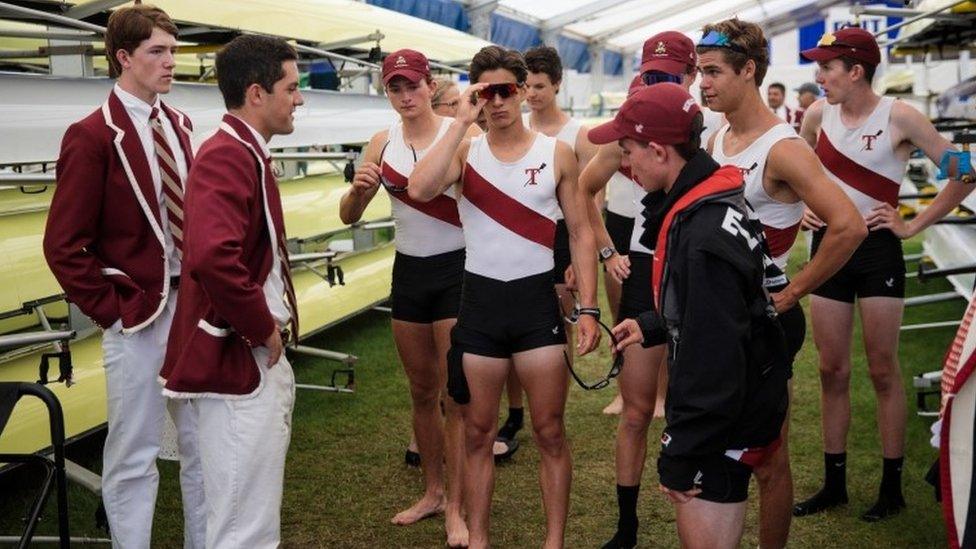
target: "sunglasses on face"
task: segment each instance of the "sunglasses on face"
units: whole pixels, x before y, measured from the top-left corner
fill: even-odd
[[[697,46],[702,47],[707,47],[724,48],[747,56],[747,51],[742,47],[732,42],[730,38],[725,34],[715,30],[712,30],[702,37]]]
[[[517,93],[519,85],[515,83],[501,83],[497,84],[491,84],[477,92],[477,96],[488,101],[492,101],[496,95],[503,99],[507,99]],[[474,96],[471,97],[474,101]]]
[[[585,382],[577,373],[574,369],[570,361],[567,351],[564,350],[564,357],[567,367],[577,384],[584,390],[598,390],[607,387],[610,383],[610,381],[618,376],[622,368],[624,361],[624,357],[622,352],[616,352],[613,356],[611,366],[607,374],[596,382],[590,383]],[[563,317],[565,321],[572,324],[576,324],[580,316],[580,306],[577,299],[571,314]],[[614,348],[616,348],[618,341],[608,326],[598,319],[594,317],[598,325],[603,331],[613,344]]]
[[[649,86],[660,83],[672,83],[681,84],[682,80],[682,76],[656,71],[649,71],[641,74],[641,79],[644,84]]]
[[[447,106],[451,108],[457,108],[459,105],[459,100],[454,100],[447,102],[436,102],[432,103],[432,107]]]

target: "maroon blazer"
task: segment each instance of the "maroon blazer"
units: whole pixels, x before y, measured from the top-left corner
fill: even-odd
[[[43,243],[44,254],[51,270],[65,292],[68,300],[74,303],[100,327],[107,328],[121,318],[124,332],[135,332],[151,324],[164,308],[169,291],[168,278],[179,273],[171,273],[164,252],[164,237],[160,217],[160,211],[149,162],[137,132],[122,103],[113,91],[101,108],[69,127],[63,139],[57,166],[57,185],[49,211]],[[182,113],[161,103],[178,137],[188,168],[192,166],[191,121]]]
[[[268,308],[263,286],[278,256],[276,237],[285,235],[280,196],[270,160],[264,158],[261,148],[251,131],[240,119],[228,114],[224,118],[218,132],[201,146],[189,176],[184,206],[184,250],[180,291],[161,376],[165,381],[165,395],[180,398],[205,397],[226,398],[245,397],[259,390],[262,378],[251,349],[264,343],[278,327]]]

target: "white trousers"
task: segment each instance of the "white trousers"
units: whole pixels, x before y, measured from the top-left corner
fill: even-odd
[[[206,537],[205,502],[203,476],[197,443],[195,410],[189,403],[166,399],[162,394],[158,378],[162,365],[176,301],[175,293],[170,297],[165,309],[151,325],[136,333],[127,335],[120,334],[119,323],[103,333],[103,347],[108,403],[108,434],[104,445],[102,480],[102,496],[115,548],[134,549],[149,548],[159,479],[156,461],[159,452],[165,414],[168,410],[177,428],[181,464],[180,477],[184,518],[184,546],[191,549],[203,549]]]
[[[295,381],[291,367],[284,355],[271,369],[265,367],[268,357],[267,348],[254,348],[254,356],[262,370],[263,384],[256,396],[243,399],[200,398],[193,401],[198,411],[198,435],[207,500],[207,549],[274,548],[280,546],[280,522],[285,460],[291,436],[291,418],[295,395]]]

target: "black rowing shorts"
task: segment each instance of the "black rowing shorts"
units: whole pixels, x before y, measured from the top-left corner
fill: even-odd
[[[623,216],[606,210],[605,215],[605,226],[610,237],[614,248],[619,254],[624,255],[628,254],[634,223],[634,218]]]
[[[818,296],[854,304],[855,298],[878,297],[886,297],[905,298],[905,263],[900,239],[889,230],[871,231],[855,251],[849,261],[836,273],[812,293]],[[813,237],[811,257],[816,254],[822,239],[824,231],[816,231]]]
[[[564,219],[556,220],[556,227],[554,243],[554,266],[552,276],[556,284],[565,284],[565,272],[571,263],[571,258],[568,228]]]
[[[465,249],[453,251],[426,257],[417,257],[396,252],[392,275],[391,304],[393,319],[409,322],[422,323],[430,323],[440,320],[456,318],[458,315],[465,258]]]
[[[633,252],[628,255],[630,262],[630,276],[623,281],[619,314],[620,319],[635,318],[643,312],[654,310],[654,305],[651,282],[652,255],[641,252]]]
[[[486,357],[508,358],[516,353],[546,346],[565,344],[567,340],[555,292],[551,273],[547,272],[505,282],[465,272],[460,313],[452,335],[452,343],[458,351]]]

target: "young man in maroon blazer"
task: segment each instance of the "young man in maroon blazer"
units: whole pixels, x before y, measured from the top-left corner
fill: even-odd
[[[166,401],[157,382],[174,312],[181,265],[183,187],[193,159],[190,141],[192,127],[187,116],[161,102],[158,95],[170,92],[174,74],[177,28],[163,11],[149,5],[117,9],[109,19],[105,38],[106,52],[112,72],[118,79],[106,102],[92,114],[67,128],[57,165],[57,187],[50,207],[43,248],[50,268],[70,300],[104,330],[103,345],[108,402],[108,430],[103,457],[103,499],[115,547],[149,548],[159,475],[155,463],[159,450],[164,416],[167,406],[179,432],[186,547],[204,547],[205,533],[203,481],[196,441],[196,424],[192,408],[185,403]]]
[[[246,34],[233,40],[219,52],[215,61],[219,87],[228,110],[216,134],[201,146],[189,178],[185,207],[183,283],[162,374],[165,395],[179,399],[192,399],[199,414],[199,441],[207,499],[207,548],[277,547],[280,541],[280,513],[285,457],[288,449],[295,386],[292,370],[283,352],[283,344],[297,336],[297,312],[289,271],[281,201],[267,144],[273,135],[292,133],[294,108],[302,104],[295,51],[283,40]]]

